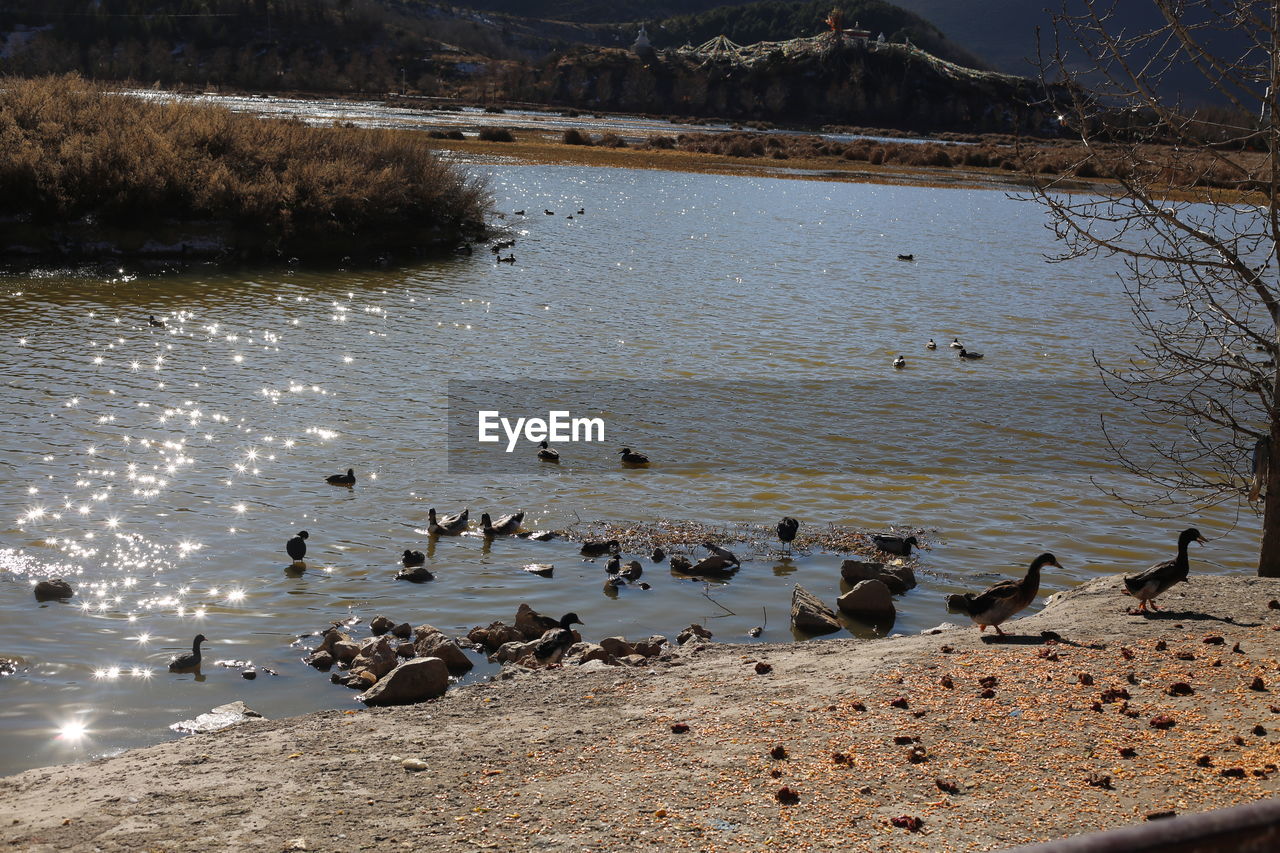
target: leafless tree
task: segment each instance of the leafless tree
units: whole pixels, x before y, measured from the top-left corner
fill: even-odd
[[[1052,38],[1042,41],[1044,87],[1066,133],[1079,137],[1081,155],[1073,168],[1049,180],[1041,176],[1032,194],[1046,209],[1062,250],[1055,261],[1106,254],[1123,260],[1125,288],[1141,342],[1123,364],[1098,364],[1113,395],[1133,405],[1153,424],[1179,423],[1178,440],[1139,449],[1130,442],[1111,441],[1122,465],[1160,487],[1157,499],[1125,498],[1136,508],[1170,500],[1202,506],[1232,502],[1262,517],[1259,575],[1280,577],[1280,464],[1268,465],[1270,447],[1280,452],[1280,412],[1276,397],[1280,284],[1280,219],[1276,207],[1280,126],[1274,106],[1280,87],[1280,3],[1231,0],[1146,0],[1148,26],[1134,28],[1135,0],[1071,0],[1056,17]],[[1170,91],[1172,79],[1190,70],[1204,83],[1217,107],[1192,109]],[[1076,192],[1081,176],[1114,180],[1103,195]]]

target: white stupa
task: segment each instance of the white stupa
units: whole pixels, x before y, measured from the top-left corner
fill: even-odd
[[[652,52],[652,48],[646,31],[643,25],[641,25],[636,39],[631,48],[634,54],[642,54]]]

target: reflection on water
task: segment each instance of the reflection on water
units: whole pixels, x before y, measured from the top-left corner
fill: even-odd
[[[497,264],[489,251],[403,269],[190,270],[173,276],[98,276],[51,271],[0,277],[0,348],[6,367],[0,503],[0,656],[22,661],[18,673],[1,678],[0,773],[169,738],[168,725],[238,698],[270,717],[351,704],[354,694],[301,665],[299,636],[353,615],[433,624],[451,634],[513,615],[519,603],[582,616],[586,637],[669,635],[698,620],[724,640],[791,641],[786,610],[795,582],[831,601],[840,593],[838,556],[754,554],[727,584],[679,578],[640,555],[649,585],[603,594],[604,561],[584,562],[572,543],[462,537],[426,542],[427,511],[527,512],[527,529],[657,518],[772,525],[788,514],[809,525],[928,528],[934,546],[920,557],[920,586],[901,598],[896,631],[917,631],[945,620],[944,595],[1021,574],[1032,555],[1052,549],[1066,568],[1044,578],[1045,593],[1172,555],[1180,522],[1137,519],[1066,464],[1035,471],[977,470],[945,437],[957,399],[935,389],[1035,381],[1035,397],[991,412],[992,431],[1022,428],[1039,441],[1053,425],[1020,414],[1034,408],[1092,413],[1114,404],[1096,396],[1091,351],[1106,361],[1127,353],[1133,340],[1119,284],[1108,264],[1048,266],[1038,212],[998,193],[547,167],[491,168],[498,205],[514,238],[515,264]],[[505,467],[451,473],[447,458],[448,380],[556,383],[574,379],[667,386],[691,379],[773,388],[773,404],[737,410],[735,458],[674,471],[540,464],[531,447],[512,453]],[[826,429],[825,441],[863,442],[858,459],[888,458],[898,431],[933,442],[927,470],[907,464],[786,470],[774,457],[794,433],[797,389],[809,380],[901,391],[862,395],[858,415],[895,424],[892,435],[842,430],[840,406],[806,405],[805,429]],[[1212,543],[1193,555],[1193,572],[1250,571],[1254,523],[1235,530],[1229,512],[1195,518]],[[199,633],[209,636],[201,674],[169,674],[165,664]],[[434,580],[420,585],[394,580],[405,548],[425,551]],[[69,603],[35,603],[31,583],[64,576],[78,589]],[[987,355],[981,363],[961,363],[948,348],[926,353],[923,342],[959,338]],[[291,570],[284,543],[302,529],[310,531],[305,570]],[[262,675],[248,682],[218,660],[252,661]],[[330,487],[324,477],[353,467],[354,488]],[[681,435],[680,422],[654,422],[653,435]],[[555,564],[550,579],[522,571],[530,563]],[[897,353],[908,355],[908,370],[891,368]],[[649,446],[641,433],[626,441],[644,452]]]

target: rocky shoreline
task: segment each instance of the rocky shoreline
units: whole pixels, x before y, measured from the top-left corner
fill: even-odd
[[[277,721],[262,720],[78,765],[36,769],[0,780],[0,841],[22,850],[314,850],[415,849],[454,850],[705,850],[728,849],[983,850],[1263,799],[1277,794],[1280,729],[1280,579],[1198,576],[1161,599],[1165,611],[1151,616],[1128,616],[1118,577],[1102,578],[1055,597],[1036,615],[1004,625],[1011,638],[997,643],[968,626],[875,641],[844,639],[764,646],[728,645],[695,638],[637,666],[613,667],[599,661],[547,671],[508,665],[499,677],[415,706],[324,712]]]

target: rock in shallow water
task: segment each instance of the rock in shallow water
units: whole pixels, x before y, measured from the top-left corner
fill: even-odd
[[[791,622],[794,628],[811,635],[827,634],[839,630],[841,626],[834,612],[815,596],[797,583],[793,591],[791,610]]]
[[[889,586],[877,578],[859,582],[852,589],[837,600],[837,604],[841,612],[852,616],[873,619],[889,618],[896,614]]]
[[[841,568],[842,578],[853,585],[865,580],[879,580],[889,587],[891,593],[896,595],[904,593],[917,585],[913,570],[899,559],[887,565],[879,562],[869,562],[849,559],[843,562]]]
[[[247,707],[243,701],[238,700],[214,708],[209,712],[199,715],[193,720],[185,720],[170,725],[171,730],[196,734],[216,731],[256,718],[262,718],[261,714]]]

